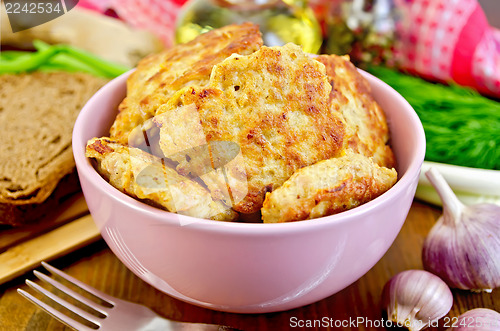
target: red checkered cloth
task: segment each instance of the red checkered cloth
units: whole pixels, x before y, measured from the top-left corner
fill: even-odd
[[[402,13],[398,28],[398,36],[395,46],[395,57],[400,66],[427,78],[448,82],[453,81],[461,85],[473,87],[482,93],[500,97],[500,34],[498,30],[490,26],[484,13],[477,0],[395,0]]]
[[[490,26],[483,10],[477,0],[309,0],[320,22],[328,24],[332,17],[339,18],[347,23],[354,20],[359,24],[352,27],[347,24],[353,30],[352,33],[363,38],[365,30],[372,29],[376,35],[386,36],[393,39],[389,52],[378,54],[372,39],[356,41],[359,52],[374,52],[369,59],[380,57],[386,60],[388,65],[392,64],[428,79],[447,83],[453,81],[461,85],[472,87],[484,94],[500,98],[500,31]],[[380,30],[377,24],[386,20],[392,20],[394,24],[391,30]],[[354,52],[351,58],[364,60]]]

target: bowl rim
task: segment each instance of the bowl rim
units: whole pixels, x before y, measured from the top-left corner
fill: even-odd
[[[92,120],[93,115],[92,108],[99,104],[99,100],[104,94],[114,92],[125,87],[127,78],[135,69],[129,71],[110,81],[91,97],[82,109],[75,122],[73,133],[73,152],[77,169],[79,176],[83,176],[102,192],[120,204],[124,204],[168,225],[175,226],[181,226],[191,229],[197,229],[210,232],[222,232],[241,233],[246,235],[259,234],[273,235],[299,231],[303,232],[314,231],[318,228],[328,227],[333,223],[343,223],[350,222],[364,215],[369,215],[371,210],[375,209],[385,200],[387,204],[396,199],[398,195],[403,193],[412,182],[418,180],[420,170],[424,160],[426,146],[424,129],[418,116],[409,103],[400,94],[387,84],[378,78],[363,70],[358,68],[359,72],[368,80],[371,87],[375,84],[386,93],[393,95],[408,110],[406,115],[410,117],[408,122],[411,126],[411,130],[415,132],[418,148],[412,156],[407,169],[394,185],[388,190],[376,198],[355,208],[336,214],[308,220],[282,223],[249,223],[216,221],[177,214],[144,203],[122,192],[114,187],[99,174],[85,155],[85,146],[87,141],[84,137],[84,124]]]

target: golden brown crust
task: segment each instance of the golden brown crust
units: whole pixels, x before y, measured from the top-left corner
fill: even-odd
[[[210,31],[197,37],[189,43],[177,45],[160,53],[151,55],[140,61],[135,72],[131,74],[127,82],[127,96],[119,107],[119,113],[110,131],[111,137],[118,139],[121,143],[128,143],[128,134],[136,127],[149,118],[153,117],[158,107],[165,102],[178,90],[189,85],[206,86],[213,66],[234,53],[241,54],[249,54],[259,49],[262,44],[261,35],[257,26],[250,23],[245,23],[240,25],[229,25],[223,28]]]
[[[311,219],[334,214],[350,209],[374,199],[389,189],[397,180],[396,170],[378,166],[373,160],[362,155],[350,151],[344,156],[322,161],[299,170],[278,189],[266,195],[262,210],[263,221],[266,223],[287,222]]]
[[[159,109],[159,113],[167,115],[160,125],[160,144],[165,155],[170,155],[187,148],[194,142],[198,144],[204,141],[231,141],[237,143],[241,150],[244,159],[228,170],[228,178],[240,178],[246,174],[247,192],[243,199],[234,203],[233,208],[241,213],[253,213],[261,208],[266,193],[277,188],[298,169],[321,160],[339,156],[343,149],[344,126],[340,114],[328,110],[328,98],[331,88],[326,78],[324,65],[311,59],[296,45],[289,44],[282,47],[264,47],[249,56],[233,55],[214,67],[208,88],[187,88],[177,94]],[[178,169],[188,168],[189,161],[181,162]],[[179,123],[191,123],[189,128]]]
[[[325,65],[330,84],[333,86],[329,99],[330,107],[333,111],[340,111],[343,115],[346,125],[346,140],[348,147],[354,151],[373,158],[379,165],[391,168],[395,166],[395,158],[389,146],[389,131],[384,112],[374,99],[371,92],[371,88],[367,80],[361,75],[353,64],[349,60],[347,56],[326,55],[322,55],[314,58]]]

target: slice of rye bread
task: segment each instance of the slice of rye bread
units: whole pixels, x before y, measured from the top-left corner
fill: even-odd
[[[75,165],[72,152],[71,141],[73,126],[80,110],[91,96],[106,83],[106,80],[85,74],[61,72],[34,72],[36,73],[13,75],[0,75],[0,224],[17,226],[33,222],[39,219],[56,206],[59,199],[66,194],[79,190],[78,181],[75,180]],[[60,181],[62,185],[56,190]]]

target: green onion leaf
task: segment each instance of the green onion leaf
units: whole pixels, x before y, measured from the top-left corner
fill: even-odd
[[[368,71],[391,86],[403,96],[415,110],[421,121],[426,135],[427,148],[425,160],[468,167],[500,170],[500,102],[484,97],[472,89],[455,85],[447,85],[429,82],[423,79],[391,69],[384,67],[374,66],[368,68]]]

